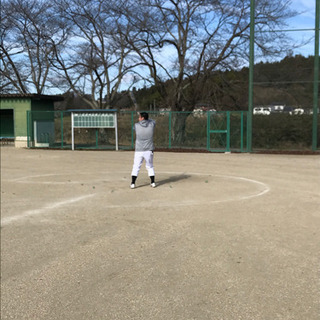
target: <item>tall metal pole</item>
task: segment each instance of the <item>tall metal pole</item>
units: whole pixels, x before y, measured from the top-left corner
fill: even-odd
[[[255,0],[250,0],[250,41],[249,64],[249,88],[248,105],[247,128],[247,148],[248,152],[252,152],[252,124],[253,104],[253,82],[254,60],[254,35],[255,27],[254,29],[255,21]]]
[[[312,150],[315,151],[317,150],[317,129],[318,107],[318,103],[319,81],[319,27],[320,5],[320,0],[316,0],[315,26],[315,47],[314,52],[315,50],[314,61],[314,75],[313,102],[313,119],[312,140]]]
[[[72,132],[71,130],[72,144],[72,150],[74,150],[74,114],[75,113],[71,112],[71,128]]]

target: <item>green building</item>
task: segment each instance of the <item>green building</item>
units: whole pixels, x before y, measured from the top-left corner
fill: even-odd
[[[53,126],[54,119],[53,118],[54,113],[45,111],[54,111],[54,102],[63,100],[63,98],[59,96],[42,95],[34,94],[0,94],[0,139],[13,139],[16,147],[28,147],[28,136],[34,137],[33,141],[37,142],[37,128],[45,128],[50,131]],[[39,114],[39,118],[33,118],[32,123],[28,122],[28,112],[32,111],[44,111],[36,113]]]

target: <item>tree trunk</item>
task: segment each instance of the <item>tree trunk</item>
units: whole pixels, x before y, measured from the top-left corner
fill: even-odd
[[[98,140],[99,138],[99,144],[106,145],[110,144],[108,134],[108,130],[111,130],[109,129],[103,128],[99,128],[99,135]]]
[[[185,136],[186,122],[187,118],[189,115],[189,113],[177,113],[173,112],[172,115],[172,141],[174,145],[179,147],[182,146],[185,141]]]

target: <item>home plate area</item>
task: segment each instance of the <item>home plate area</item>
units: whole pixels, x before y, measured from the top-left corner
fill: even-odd
[[[107,200],[103,205],[110,208],[115,207],[170,207],[196,205],[209,205],[214,203],[243,200],[264,195],[269,191],[269,187],[264,183],[254,180],[241,177],[222,175],[196,173],[176,172],[157,172],[156,177],[157,188],[150,188],[150,181],[146,174],[141,173],[137,180],[135,189],[130,189],[130,177],[119,173],[109,173],[115,177],[109,180],[110,184],[105,182]]]
[[[66,197],[76,204],[78,198],[81,203],[80,205],[83,209],[88,205],[92,206],[92,200],[94,203],[94,207],[112,208],[163,207],[174,207],[194,205],[209,205],[214,203],[243,200],[261,196],[269,191],[269,187],[265,184],[259,181],[242,177],[223,175],[208,174],[192,172],[156,172],[156,178],[157,188],[150,188],[150,181],[146,173],[142,171],[137,180],[135,189],[130,189],[130,173],[126,172],[107,172],[103,171],[98,174],[91,172],[56,174],[50,174],[29,176],[15,180],[16,183],[29,184],[41,189],[45,186],[55,190],[56,195],[55,200],[59,202],[59,206],[63,206],[63,200],[68,207],[69,201],[65,201]],[[81,201],[82,197],[86,195],[91,195],[90,200]]]

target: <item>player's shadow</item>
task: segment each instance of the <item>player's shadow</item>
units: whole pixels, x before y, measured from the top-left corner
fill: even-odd
[[[191,175],[183,174],[178,175],[172,176],[162,180],[156,180],[156,186],[159,187],[159,186],[175,182],[182,180],[187,179],[191,177]],[[136,188],[144,187],[150,185],[150,183],[146,183],[139,186],[136,186]]]
[[[187,179],[191,177],[191,175],[183,174],[178,175],[172,176],[162,180],[159,180],[156,182],[157,186],[165,185],[166,184],[175,182]]]

